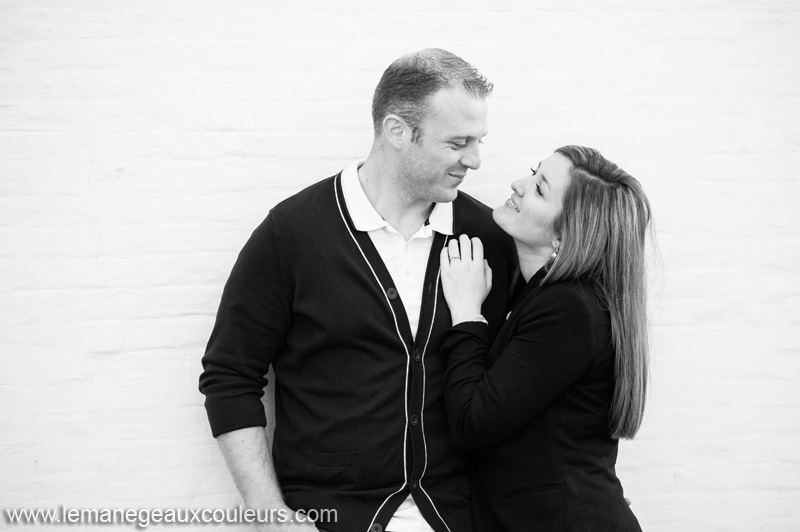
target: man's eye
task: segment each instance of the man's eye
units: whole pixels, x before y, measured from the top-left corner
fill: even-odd
[[[451,145],[453,148],[458,149],[462,149],[466,147],[466,144],[464,143],[458,143],[452,142]]]

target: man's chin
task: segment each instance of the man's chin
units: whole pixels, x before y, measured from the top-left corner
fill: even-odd
[[[433,200],[437,203],[448,203],[453,202],[456,198],[458,194],[458,188],[453,188],[455,189],[443,191],[437,194],[437,199]]]

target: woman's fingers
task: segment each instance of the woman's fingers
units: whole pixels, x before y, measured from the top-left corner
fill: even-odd
[[[487,261],[483,257],[484,252],[482,244],[478,238],[471,239],[466,235],[461,235],[457,238],[453,238],[440,250],[441,284],[447,304],[450,309],[453,323],[457,323],[459,318],[470,316],[480,313],[481,306],[491,289],[492,273]]]
[[[461,252],[459,249],[459,240],[452,239],[448,244],[448,258],[451,260],[457,260],[461,258]]]
[[[480,264],[484,263],[484,249],[481,240],[476,237],[471,238],[472,248],[472,256],[473,260]]]
[[[472,252],[472,248],[471,244],[470,239],[467,235],[463,234],[458,237],[459,245],[461,250],[462,258],[465,260],[472,260],[473,257]]]
[[[440,260],[443,265],[447,262],[452,265],[454,261],[459,261],[460,265],[469,266],[475,265],[481,268],[485,264],[483,243],[478,237],[471,238],[467,235],[462,234],[456,239],[451,239],[446,247],[442,249],[440,256]]]
[[[443,268],[449,266],[449,246],[444,246],[440,252],[440,267]]]

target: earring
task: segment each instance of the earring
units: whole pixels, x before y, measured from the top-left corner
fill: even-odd
[[[550,260],[555,260],[557,258],[559,250],[559,247],[557,243],[555,242],[554,241],[553,246],[554,250],[550,257],[552,259]]]

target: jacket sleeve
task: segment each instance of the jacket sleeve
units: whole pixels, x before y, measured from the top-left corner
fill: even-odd
[[[266,418],[261,400],[267,381],[265,376],[273,359],[283,343],[291,319],[287,280],[280,262],[279,241],[272,212],[253,233],[239,255],[224,289],[214,327],[202,360],[204,370],[200,376],[199,389],[206,396],[205,405],[213,436],[252,426],[266,426]]]
[[[589,367],[593,351],[592,317],[586,301],[577,291],[555,285],[544,289],[531,306],[523,305],[514,334],[488,371],[485,363],[488,346],[485,325],[472,323],[460,324],[446,331],[443,348],[447,361],[445,396],[451,435],[457,446],[476,450],[502,440],[526,424],[568,389]]]

